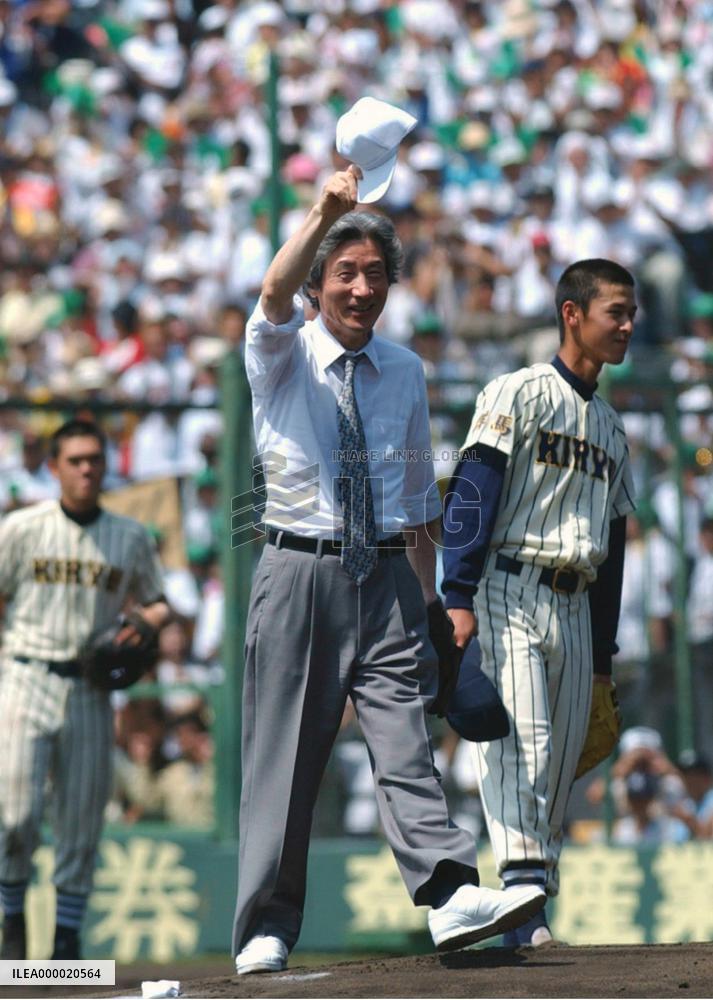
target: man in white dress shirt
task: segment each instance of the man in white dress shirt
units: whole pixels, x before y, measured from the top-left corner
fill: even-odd
[[[331,176],[304,221],[271,262],[246,334],[246,366],[252,390],[256,442],[267,470],[266,545],[254,580],[246,633],[239,878],[233,942],[238,974],[283,970],[301,929],[311,818],[318,787],[349,696],[369,749],[382,825],[414,904],[431,906],[428,923],[437,949],[449,951],[497,934],[533,915],[544,903],[544,894],[533,886],[500,891],[479,888],[473,837],[451,824],[433,759],[426,717],[437,690],[436,661],[427,630],[427,606],[436,601],[433,529],[441,513],[431,457],[425,381],[418,356],[372,334],[404,255],[391,223],[383,216],[355,211],[359,170],[352,166]],[[319,314],[306,322],[299,288]]]

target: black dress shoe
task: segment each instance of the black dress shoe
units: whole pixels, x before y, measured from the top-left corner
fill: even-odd
[[[26,960],[26,931],[24,914],[5,915],[2,931],[2,945],[0,949],[0,960]]]

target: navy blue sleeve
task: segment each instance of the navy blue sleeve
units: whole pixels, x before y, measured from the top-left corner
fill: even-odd
[[[477,445],[464,452],[450,482],[444,501],[443,548],[444,577],[442,585],[446,608],[472,608],[472,604],[482,573],[497,515],[508,456],[495,448],[484,445]]]
[[[611,521],[608,556],[599,568],[596,581],[589,587],[588,594],[591,620],[594,673],[612,674],[612,655],[619,650],[615,640],[619,621],[622,588],[626,532],[626,516]]]

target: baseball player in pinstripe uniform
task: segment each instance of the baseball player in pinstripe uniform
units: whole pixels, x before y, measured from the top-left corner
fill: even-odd
[[[60,497],[7,515],[0,525],[0,590],[6,603],[0,674],[0,900],[4,912],[2,958],[25,958],[24,900],[43,812],[47,779],[51,776],[57,906],[53,959],[80,958],[79,930],[91,884],[105,807],[110,790],[114,719],[108,693],[94,688],[80,676],[79,658],[93,636],[109,627],[130,602],[137,602],[145,619],[159,629],[170,613],[162,594],[162,576],[149,536],[138,522],[105,511],[97,504],[105,465],[105,446],[102,432],[93,424],[74,419],[57,430],[51,441],[50,467],[60,483]],[[119,640],[134,643],[136,629],[128,624]]]
[[[463,647],[479,632],[483,671],[495,684],[511,719],[510,734],[502,740],[476,745],[481,793],[498,871],[506,887],[525,884],[543,885],[551,897],[558,892],[558,866],[565,810],[587,731],[593,683],[610,685],[621,591],[626,515],[635,508],[627,445],[621,419],[595,392],[602,365],[623,362],[636,310],[632,275],[616,263],[599,259],[579,261],[566,269],[557,286],[556,303],[562,345],[552,363],[538,364],[495,379],[479,395],[470,429],[449,492],[444,531],[445,601],[455,628],[456,641]],[[551,939],[543,909],[531,922],[506,935],[505,944],[539,944]]]

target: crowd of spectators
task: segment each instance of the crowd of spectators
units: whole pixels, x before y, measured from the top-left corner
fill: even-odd
[[[650,727],[637,726],[626,729],[622,735],[611,774],[609,789],[612,795],[615,815],[611,838],[613,843],[628,846],[657,846],[663,843],[680,843],[693,839],[713,839],[713,773],[708,759],[695,752],[688,751],[681,754],[676,765],[667,755],[659,732]],[[597,777],[587,788],[587,797],[592,804],[600,805],[607,790],[603,778]]]
[[[218,679],[223,597],[217,554],[222,542],[218,509],[219,366],[228,351],[238,349],[271,252],[269,183],[272,163],[268,86],[271,64],[279,67],[276,122],[280,145],[280,239],[289,235],[329,172],[344,165],[334,150],[335,121],[357,99],[367,93],[411,110],[420,123],[402,144],[393,183],[380,206],[393,218],[407,250],[404,277],[392,291],[378,332],[418,351],[429,377],[437,473],[448,476],[477,384],[521,364],[549,358],[558,344],[552,304],[555,283],[564,266],[579,257],[611,256],[633,270],[641,306],[625,377],[679,384],[677,442],[660,412],[626,413],[639,495],[648,498],[630,523],[618,665],[629,722],[659,729],[671,746],[672,641],[682,520],[691,650],[698,703],[697,749],[713,760],[713,270],[713,3],[688,0],[214,0],[0,0],[0,402],[60,400],[73,407],[111,402],[114,408],[100,417],[109,437],[109,488],[166,475],[181,480],[186,566],[167,570],[165,586],[179,618],[166,635],[157,679],[208,685]],[[207,701],[157,701],[144,718],[128,703],[118,725],[126,815],[157,814],[163,806],[145,792],[135,814],[126,789],[182,760],[181,738],[210,772],[209,738],[200,737]],[[62,414],[0,408],[0,509],[7,510],[56,494],[46,462],[46,439]],[[351,720],[346,720],[339,766],[343,784],[362,772]],[[648,399],[610,373],[620,410],[651,410]],[[191,404],[183,413],[129,411],[122,406]],[[369,827],[370,806],[356,801],[347,824]],[[684,462],[682,511],[673,467],[676,450]],[[458,748],[445,743],[445,758],[459,773]]]
[[[0,288],[1,390],[5,395],[210,403],[215,397],[215,364],[239,338],[271,253],[267,193],[272,163],[266,86],[272,53],[277,56],[282,238],[291,231],[326,174],[341,163],[334,149],[335,120],[357,98],[368,92],[413,111],[420,123],[403,143],[393,184],[381,204],[395,219],[408,251],[406,274],[379,324],[384,335],[408,343],[425,311],[438,317],[445,358],[463,374],[485,379],[550,347],[531,332],[553,327],[552,291],[561,268],[578,257],[613,256],[636,273],[642,307],[634,346],[665,346],[679,378],[696,380],[712,371],[713,282],[707,262],[713,242],[713,100],[713,17],[709,3],[638,0],[326,0],[221,0],[210,6],[201,0],[0,0],[0,244],[4,265]],[[176,468],[195,467],[196,455],[172,430],[161,443],[162,460]],[[140,478],[150,472],[130,448],[123,473]]]

